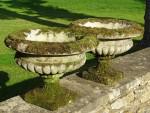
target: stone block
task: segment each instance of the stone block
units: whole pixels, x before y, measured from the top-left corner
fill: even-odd
[[[60,81],[61,85],[73,91],[77,92],[80,96],[75,102],[67,105],[55,111],[49,111],[47,110],[34,105],[29,104],[23,101],[19,96],[11,98],[5,101],[1,102],[0,103],[0,113],[149,113],[150,109],[150,105],[145,101],[149,101],[150,97],[150,89],[149,85],[150,81],[150,68],[149,70],[150,64],[150,48],[147,48],[140,51],[120,57],[117,58],[113,60],[113,66],[119,70],[123,71],[125,78],[117,84],[113,86],[106,86],[102,84],[96,83],[91,81],[85,80],[79,77],[75,74],[65,77]],[[134,110],[128,106],[130,106],[136,109]]]

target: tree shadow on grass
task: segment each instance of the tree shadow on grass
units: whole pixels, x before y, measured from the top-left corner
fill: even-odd
[[[134,0],[139,2],[145,4],[146,0]]]
[[[23,81],[24,82],[17,83],[11,86],[6,86],[6,82],[9,80],[8,75],[6,72],[0,71],[0,84],[1,82],[0,86],[1,84],[0,91],[0,102],[1,102],[8,99],[18,95],[21,95],[31,90],[32,89],[33,89],[42,85],[43,85],[43,82],[41,78],[39,77],[34,78]]]
[[[0,16],[3,16],[1,17],[0,18],[3,19],[8,19],[17,18],[24,19],[28,21],[34,22],[39,24],[53,27],[66,27],[66,25],[64,24],[59,23],[46,20],[42,19],[37,18],[39,17],[33,16],[28,16],[23,14],[19,14],[14,11],[7,10],[7,9],[0,8],[0,13],[1,15]]]
[[[40,16],[41,17],[53,19],[58,18],[62,18],[68,20],[75,20],[81,18],[93,17],[85,14],[77,13],[75,13],[71,12],[65,9],[51,6],[52,5],[47,6],[41,5],[44,3],[46,3],[46,1],[42,0],[35,0],[37,1],[33,0],[13,0],[13,2],[11,1],[6,2],[11,5],[10,6],[10,7],[17,8],[23,8],[28,9],[23,13],[31,14],[35,14]]]
[[[42,4],[47,2],[43,0],[9,0],[5,1],[0,1],[0,5],[3,4],[8,6],[7,10],[6,8],[0,8],[0,19],[6,19],[19,18],[23,19],[37,23],[44,25],[51,26],[66,26],[63,24],[57,23],[46,20],[47,19],[62,19],[71,21],[73,20],[85,18],[94,17],[89,15],[84,14],[71,12],[65,9],[51,6],[45,6]],[[16,10],[22,10],[22,12],[20,13],[10,10],[10,8]],[[43,19],[44,18],[46,19]]]

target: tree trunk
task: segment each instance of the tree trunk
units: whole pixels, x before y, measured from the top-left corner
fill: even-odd
[[[145,18],[145,28],[144,26],[145,31],[144,32],[144,36],[143,41],[146,43],[150,44],[150,0],[146,0],[146,6],[145,15],[144,20]]]

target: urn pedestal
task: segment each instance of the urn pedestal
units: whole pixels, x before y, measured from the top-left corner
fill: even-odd
[[[143,31],[143,29],[140,25],[136,23],[131,21],[118,19],[108,18],[91,18],[87,19],[82,19],[75,21],[70,24],[70,28],[74,31],[79,32],[84,36],[92,35],[98,38],[98,45],[95,50],[94,52],[97,58],[98,64],[95,69],[88,69],[88,71],[84,72],[82,76],[84,78],[98,82],[108,85],[112,85],[114,84],[123,77],[123,73],[118,71],[112,67],[111,66],[111,59],[115,57],[115,56],[126,52],[132,48],[133,44],[132,38],[138,37],[138,36],[142,35]]]

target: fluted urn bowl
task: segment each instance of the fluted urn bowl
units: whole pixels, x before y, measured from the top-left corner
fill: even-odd
[[[89,51],[94,48],[95,44],[96,46],[96,40],[94,43],[94,37],[84,37],[76,36],[74,33],[67,29],[52,29],[48,28],[50,29],[32,29],[24,30],[14,33],[10,34],[6,39],[5,42],[8,47],[16,50],[17,51],[15,59],[16,59],[17,64],[24,68],[26,70],[37,73],[41,75],[50,75],[63,74],[77,69],[81,67],[85,63],[86,59],[85,52]]]
[[[96,49],[96,51],[99,55],[104,56],[111,56],[120,54],[125,52],[129,50],[133,45],[132,37],[133,38],[134,38],[142,35],[143,31],[143,29],[140,25],[136,23],[131,21],[118,19],[108,18],[92,18],[88,19],[83,19],[75,21],[71,23],[70,27],[75,31],[81,32],[86,35],[92,34],[96,36],[99,41],[99,43]]]
[[[91,68],[86,72],[84,72],[82,76],[87,79],[93,80],[107,85],[111,85],[115,83],[122,78],[123,78],[123,73],[111,67],[110,59],[116,55],[118,55],[126,52],[130,49],[132,48],[133,44],[132,38],[134,38],[142,35],[143,33],[143,27],[140,25],[136,23],[131,21],[118,19],[110,18],[90,18],[88,19],[82,19],[75,21],[70,24],[70,28],[74,31],[76,32],[80,32],[83,36],[87,35],[92,35],[96,37],[98,41],[98,44],[96,48],[93,52],[97,54],[97,58],[98,64],[96,68],[92,69]]]

